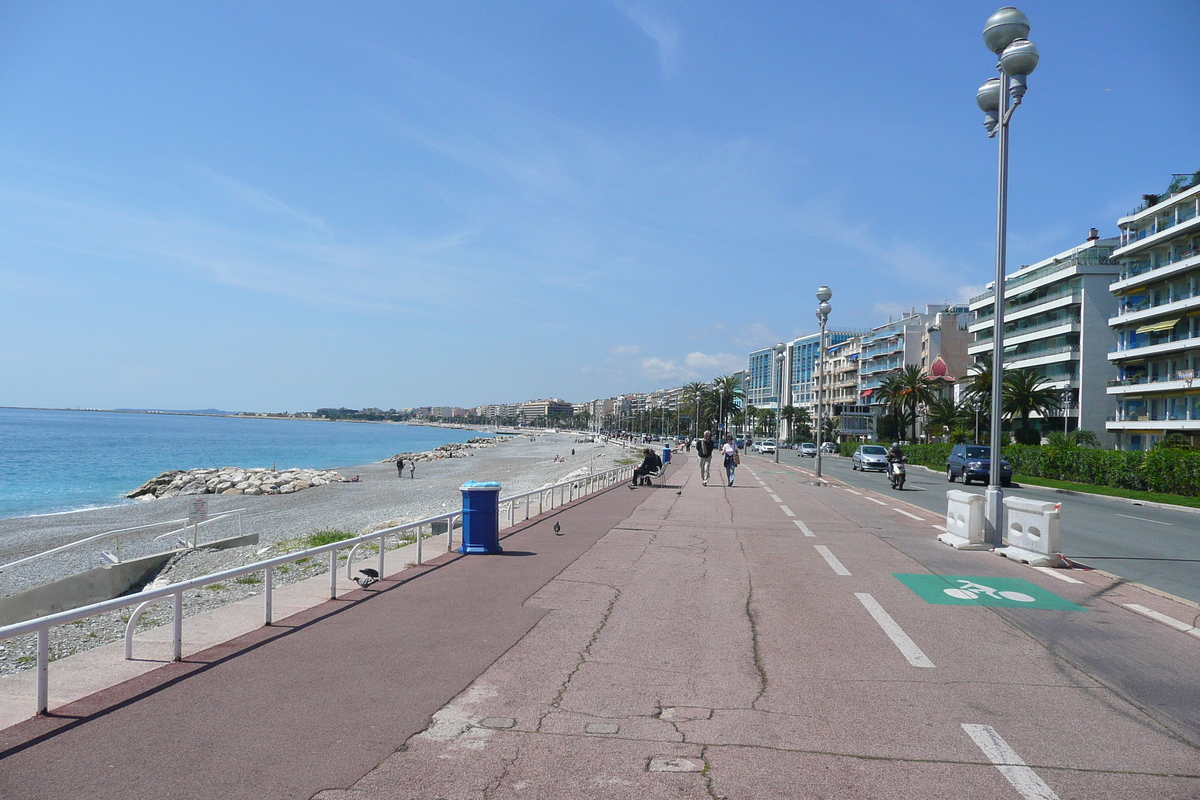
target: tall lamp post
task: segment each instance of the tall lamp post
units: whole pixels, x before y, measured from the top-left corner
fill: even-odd
[[[781,439],[781,423],[782,401],[783,373],[783,368],[785,357],[782,344],[777,346],[775,358],[778,377],[778,387],[776,403],[776,430],[775,463],[779,464],[779,453],[782,444]]]
[[[822,435],[823,422],[822,417],[823,377],[823,358],[825,347],[825,331],[827,320],[831,310],[830,300],[833,294],[828,286],[821,285],[816,294],[819,304],[816,313],[820,326],[820,332],[817,358],[818,370],[817,390],[816,395],[817,420],[816,443],[817,448],[816,463],[816,475],[818,479],[822,476]]]
[[[1009,125],[1012,114],[1022,100],[1026,90],[1026,78],[1037,66],[1039,58],[1037,48],[1026,38],[1030,29],[1029,19],[1015,7],[1003,7],[988,18],[983,33],[984,44],[999,57],[999,77],[988,79],[977,92],[977,104],[985,114],[985,126],[990,136],[998,139],[998,199],[992,364],[992,402],[990,428],[991,445],[989,479],[985,502],[985,517],[990,543],[995,547],[1003,546],[1003,513],[1001,425],[1003,378],[1004,283],[1005,279]]]

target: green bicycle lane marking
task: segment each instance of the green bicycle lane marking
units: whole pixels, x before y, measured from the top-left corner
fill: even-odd
[[[950,605],[980,605],[1011,608],[1027,608],[1049,610],[1086,611],[1088,610],[1026,580],[1017,578],[893,573],[893,575],[927,603]]]

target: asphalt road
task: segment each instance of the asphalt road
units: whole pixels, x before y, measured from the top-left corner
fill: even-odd
[[[1014,484],[1004,494],[1045,502],[1062,502],[1061,528],[1063,552],[1068,558],[1195,602],[1200,602],[1200,514],[1142,505],[1135,505],[1095,496],[1063,493],[1055,490]],[[913,466],[909,466],[905,488],[898,493],[890,489],[884,473],[851,471],[850,458],[825,455],[822,459],[822,475],[840,480],[856,488],[866,488],[882,493],[902,495],[906,502],[944,515],[946,508],[946,490],[956,489],[983,495],[986,487],[976,484],[965,486],[959,481],[949,484],[944,474]],[[795,451],[781,451],[779,461],[815,471],[815,459],[799,457]]]

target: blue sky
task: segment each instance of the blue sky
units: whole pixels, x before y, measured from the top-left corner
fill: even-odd
[[[845,3],[592,0],[487,2],[8,2],[0,13],[0,405],[304,410],[324,406],[472,405],[553,396],[575,401],[708,379],[744,366],[749,350],[815,330],[815,288],[826,282],[834,291],[831,326],[866,328],[913,306],[966,299],[994,274],[996,141],[987,139],[973,94],[995,68],[979,32],[999,3],[970,0],[867,0]],[[1009,262],[1014,269],[1083,242],[1091,226],[1115,236],[1116,220],[1179,173],[1200,170],[1200,8],[1194,0],[1037,0],[1021,4],[1043,57],[1012,127]]]

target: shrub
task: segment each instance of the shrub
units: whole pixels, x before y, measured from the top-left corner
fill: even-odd
[[[1024,427],[1018,429],[1012,434],[1017,444],[1030,445],[1038,445],[1041,441],[1041,435],[1039,431],[1032,428]]]
[[[335,530],[324,530],[308,535],[305,539],[305,544],[306,548],[318,547],[324,545],[352,538],[357,534],[348,532]]]

